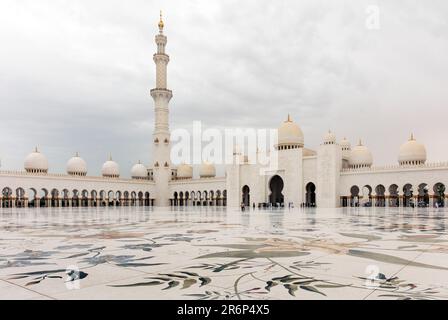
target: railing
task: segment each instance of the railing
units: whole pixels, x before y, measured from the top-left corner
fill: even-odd
[[[226,181],[226,177],[205,177],[203,178],[180,178],[174,179],[169,182],[171,184],[184,184],[188,183],[215,182],[224,182]]]
[[[398,165],[400,164],[393,165],[377,166],[357,168],[343,168],[341,172],[345,173],[356,172],[366,172],[389,171],[412,170],[430,169],[439,168],[448,168],[448,162],[433,162],[435,163],[430,163],[414,165]]]
[[[3,175],[24,176],[27,177],[41,177],[67,178],[81,180],[95,179],[97,180],[99,179],[109,181],[119,181],[134,182],[138,182],[153,181],[153,178],[148,177],[147,179],[140,179],[118,178],[98,176],[84,176],[72,175],[57,173],[38,173],[16,170],[0,170],[0,176]]]

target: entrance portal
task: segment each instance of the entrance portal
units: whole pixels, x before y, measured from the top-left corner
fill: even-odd
[[[271,193],[269,197],[269,202],[274,205],[278,204],[283,205],[284,201],[284,197],[282,193],[284,187],[284,183],[281,177],[277,175],[271,179],[269,185],[271,192]]]
[[[245,185],[242,190],[243,193],[242,198],[242,202],[246,207],[250,206],[250,188],[246,185]]]
[[[306,206],[309,207],[316,207],[316,196],[315,192],[316,190],[316,186],[314,185],[315,184],[311,182],[306,185]]]

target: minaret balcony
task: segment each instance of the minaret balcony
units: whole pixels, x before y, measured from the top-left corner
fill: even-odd
[[[157,53],[153,55],[153,59],[155,63],[158,63],[160,61],[165,62],[163,63],[168,64],[170,60],[169,56],[167,54],[163,53]]]
[[[150,90],[151,95],[154,99],[159,98],[164,98],[171,99],[173,95],[171,90],[164,88],[157,88]]]

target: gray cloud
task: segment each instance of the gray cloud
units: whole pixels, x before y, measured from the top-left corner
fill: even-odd
[[[202,120],[206,126],[228,126],[277,127],[289,112],[302,127],[308,147],[316,148],[329,127],[341,138],[346,135],[354,144],[361,137],[373,152],[375,164],[396,163],[398,148],[412,132],[425,144],[431,161],[448,159],[444,141],[448,112],[444,104],[447,100],[448,50],[448,5],[444,0],[425,3],[410,1],[263,1],[102,1],[49,1],[3,0],[0,5],[0,44],[0,109],[2,116],[0,148],[3,169],[21,169],[24,158],[37,144],[47,156],[53,172],[64,172],[67,159],[77,150],[87,160],[90,173],[97,174],[110,152],[119,163],[125,176],[137,159],[149,163],[151,156],[153,105],[148,90],[154,86],[155,70],[152,58],[159,9],[164,9],[171,62],[169,66],[169,86],[174,92],[171,108],[172,127],[189,127],[193,120]],[[380,6],[381,30],[369,30],[365,27],[366,7],[372,3]]]

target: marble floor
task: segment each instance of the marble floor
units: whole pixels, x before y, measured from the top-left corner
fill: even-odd
[[[301,209],[241,212],[223,208],[195,208],[168,210],[129,208],[0,209],[0,299],[340,299],[448,299],[448,209],[363,208],[317,209]]]

